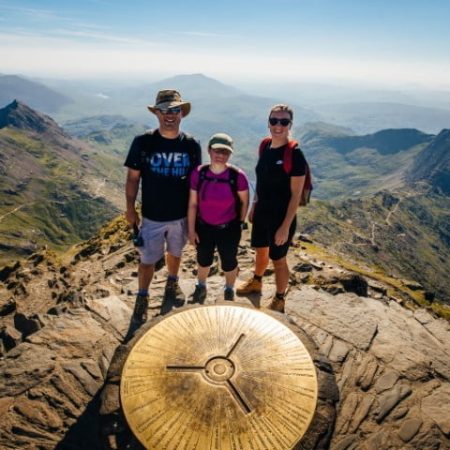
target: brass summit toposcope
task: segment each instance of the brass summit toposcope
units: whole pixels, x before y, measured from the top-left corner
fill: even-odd
[[[122,407],[131,430],[147,450],[187,450],[282,450],[295,448],[307,430],[315,411],[317,400],[317,381],[315,367],[309,353],[299,338],[291,329],[272,317],[258,310],[232,305],[214,305],[191,308],[175,313],[155,324],[140,338],[132,349],[124,365],[120,388]]]

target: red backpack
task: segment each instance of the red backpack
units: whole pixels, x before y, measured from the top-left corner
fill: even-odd
[[[300,196],[299,206],[306,206],[310,201],[311,192],[313,189],[311,173],[309,166],[305,158],[306,165],[305,180],[302,192]],[[292,169],[292,165],[293,153],[294,149],[298,148],[298,142],[294,140],[289,140],[283,156],[283,168],[286,173],[290,174]],[[270,137],[265,137],[261,142],[259,148],[259,156],[261,156],[262,152],[270,145],[272,140]],[[302,151],[299,149],[300,153]]]

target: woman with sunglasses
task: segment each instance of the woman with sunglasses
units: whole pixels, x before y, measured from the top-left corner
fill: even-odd
[[[237,168],[228,164],[228,160],[233,152],[233,139],[225,133],[219,133],[212,136],[208,144],[208,151],[211,164],[197,167],[191,174],[190,183],[190,193],[188,211],[188,234],[190,242],[197,248],[198,278],[192,299],[192,303],[204,303],[207,294],[206,281],[213,260],[215,248],[217,248],[220,258],[222,269],[225,275],[224,300],[234,301],[234,286],[238,270],[237,251],[241,236],[241,226],[244,222],[248,210],[249,192],[248,180],[244,172]]]
[[[251,244],[256,250],[254,277],[236,291],[238,295],[245,295],[253,293],[262,293],[262,277],[271,259],[273,263],[275,276],[276,291],[268,308],[276,311],[284,312],[286,294],[290,275],[286,257],[290,244],[296,228],[296,213],[305,179],[306,167],[306,162],[302,153],[298,147],[292,151],[292,167],[290,172],[286,173],[284,167],[284,154],[288,148],[293,118],[293,110],[288,106],[281,103],[272,107],[269,115],[268,124],[271,138],[266,146],[262,149],[256,168],[256,193],[249,216],[249,221],[253,223],[251,240]]]

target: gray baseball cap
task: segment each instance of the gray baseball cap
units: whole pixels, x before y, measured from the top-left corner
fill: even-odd
[[[234,142],[232,138],[228,135],[224,133],[217,133],[210,137],[210,139],[208,145],[209,148],[216,149],[223,148],[229,150],[232,154],[233,152]]]

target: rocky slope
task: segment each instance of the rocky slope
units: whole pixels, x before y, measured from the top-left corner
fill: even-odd
[[[411,169],[408,171],[408,183],[413,184],[420,180],[428,182],[432,189],[442,193],[448,196],[450,195],[450,129],[443,129],[429,145],[418,154]]]
[[[0,447],[7,449],[26,448],[70,448],[74,449],[139,448],[135,441],[127,447],[122,439],[125,434],[118,404],[118,389],[120,378],[120,354],[126,351],[126,339],[136,287],[136,254],[129,241],[129,233],[122,220],[117,220],[104,228],[98,237],[74,248],[72,252],[59,260],[49,252],[40,253],[1,272],[0,297],[2,352],[0,363]],[[330,434],[325,441],[316,436],[313,448],[382,450],[386,449],[450,449],[450,331],[448,322],[437,318],[432,310],[416,307],[408,289],[400,289],[376,279],[376,273],[363,276],[345,269],[312,242],[297,241],[289,257],[292,273],[286,318],[310,338],[322,356],[323,375],[334,381],[320,386],[337,386],[319,393],[320,401],[336,406],[336,417],[327,416],[328,425],[320,432]],[[165,314],[171,309],[161,301],[166,275],[163,269],[156,274],[152,290],[151,315]],[[181,287],[188,296],[193,292],[195,267],[193,249],[189,247],[184,255],[181,276]],[[237,298],[237,302],[264,309],[273,291],[273,277],[268,269],[262,297]],[[223,278],[215,264],[208,280],[208,305],[222,299]],[[250,276],[253,253],[245,239],[240,249],[241,280]]]

